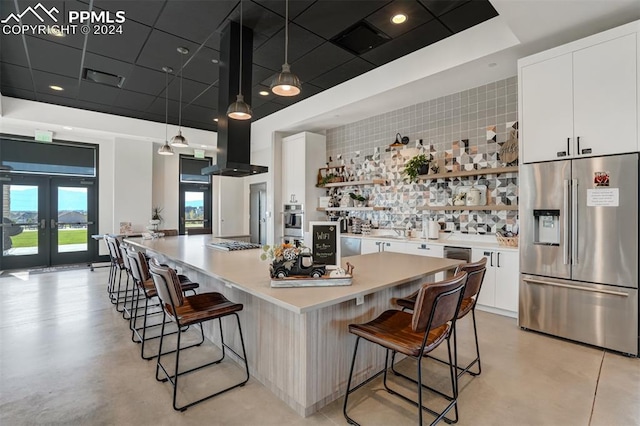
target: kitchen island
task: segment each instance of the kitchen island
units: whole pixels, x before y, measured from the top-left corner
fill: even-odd
[[[348,332],[348,324],[368,321],[392,306],[391,299],[408,295],[439,272],[454,268],[461,261],[396,253],[379,253],[350,257],[349,262],[355,267],[352,285],[335,287],[270,288],[269,263],[259,260],[260,250],[221,251],[207,246],[214,239],[209,235],[196,235],[144,240],[137,237],[124,240],[140,249],[182,269],[192,280],[201,283],[200,292],[218,291],[233,301],[244,304],[244,310],[240,313],[251,374],[302,416],[307,416],[344,394],[351,356],[355,339]],[[362,381],[381,369],[384,364],[384,350],[373,349],[364,354],[354,375],[357,381]],[[205,327],[206,336],[213,341],[217,340],[212,328]],[[224,335],[235,335],[232,329]]]

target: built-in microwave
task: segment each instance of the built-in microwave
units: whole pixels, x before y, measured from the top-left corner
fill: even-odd
[[[283,239],[287,242],[302,241],[304,234],[304,213],[302,204],[284,204],[283,213]]]

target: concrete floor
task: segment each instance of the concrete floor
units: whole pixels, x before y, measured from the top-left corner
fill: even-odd
[[[83,269],[37,274],[0,274],[0,425],[40,424],[61,425],[147,425],[204,424],[227,425],[271,425],[294,424],[325,425],[346,424],[342,414],[342,400],[338,400],[308,418],[301,418],[253,378],[242,388],[238,388],[180,413],[171,409],[171,387],[154,379],[155,362],[140,360],[139,345],[132,343],[127,323],[115,312],[106,295],[107,269]],[[478,311],[478,324],[483,366],[483,374],[474,378],[467,376],[460,380],[460,425],[640,425],[640,360],[520,330],[514,320]],[[378,378],[353,395],[350,401],[350,415],[364,425],[416,424],[416,408],[386,393]],[[195,395],[205,385],[219,385],[220,378],[240,377],[241,371],[231,362],[221,364],[222,374],[204,370],[204,376],[190,377],[183,397]],[[426,377],[433,385],[447,389],[447,369],[436,362],[426,360]],[[461,358],[466,359],[472,350],[469,317],[460,322]],[[188,363],[218,350],[210,347],[190,349]],[[427,394],[426,404],[439,407],[443,401]],[[414,366],[403,360],[400,368],[409,369]],[[425,414],[425,423],[433,419]],[[405,386],[396,378],[397,386]],[[360,347],[366,351],[366,341]]]

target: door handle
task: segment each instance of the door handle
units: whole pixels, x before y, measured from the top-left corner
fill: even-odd
[[[495,253],[491,252],[490,253],[490,265],[491,267],[495,266],[493,264],[493,254]]]
[[[578,216],[578,179],[572,179],[572,186],[571,201],[572,205],[571,212],[572,215],[571,220],[571,260],[572,264],[579,264],[577,242],[578,244],[578,232],[577,228]]]
[[[577,155],[581,155],[580,144],[580,138],[578,135],[577,140]]]
[[[56,229],[57,225],[57,223],[55,219],[50,219],[51,229]]]
[[[564,179],[563,192],[563,207],[564,211],[563,216],[563,263],[565,265],[569,264],[569,250],[570,246],[569,235],[569,217],[570,211],[569,198],[570,184],[568,179]]]
[[[46,227],[46,221],[45,219],[41,219],[40,223],[40,227],[41,229],[45,229]]]
[[[500,267],[500,252],[498,252],[497,255],[497,267]]]
[[[525,278],[524,277],[523,281],[533,284],[546,285],[556,287],[578,290],[582,291],[612,295],[624,297],[628,297],[630,295],[628,293],[601,289],[597,289],[566,284],[545,281]]]
[[[567,138],[567,155],[570,155],[570,139],[572,138]]]

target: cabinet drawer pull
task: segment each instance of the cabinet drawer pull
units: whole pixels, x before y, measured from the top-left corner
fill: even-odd
[[[567,155],[570,155],[570,139],[572,138],[567,138]]]
[[[628,293],[622,292],[599,289],[595,289],[591,288],[559,283],[545,281],[532,279],[524,278],[523,281],[533,284],[545,285],[576,290],[605,294],[624,297],[629,297]]]

